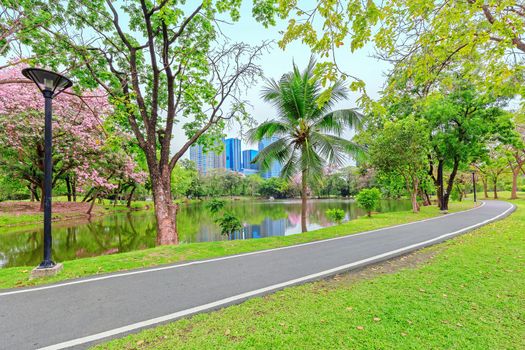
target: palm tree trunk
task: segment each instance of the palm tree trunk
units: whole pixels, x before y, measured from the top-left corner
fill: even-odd
[[[301,212],[301,224],[302,232],[307,232],[307,225],[306,221],[307,217],[307,174],[305,170],[303,170],[302,173],[302,181],[301,185],[302,185],[301,197],[302,201]]]

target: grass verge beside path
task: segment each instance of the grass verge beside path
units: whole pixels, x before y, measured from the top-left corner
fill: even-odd
[[[153,266],[177,262],[211,258],[248,252],[285,246],[351,234],[424,219],[441,215],[436,207],[422,207],[421,213],[415,214],[409,211],[374,214],[372,218],[362,217],[343,224],[296,235],[245,240],[208,242],[183,244],[176,246],[162,246],[154,248],[124,253],[67,261],[63,262],[64,268],[57,276],[30,280],[29,273],[33,267],[17,267],[0,269],[0,288],[10,288],[42,284],[98,274]],[[473,202],[450,203],[450,212],[465,210],[473,207]]]
[[[203,314],[154,328],[100,345],[95,349],[344,349],[525,349],[525,312],[523,303],[525,299],[525,200],[512,202],[518,205],[518,210],[507,218],[441,244],[418,251],[408,256],[327,280],[289,288],[271,295],[255,299],[211,313]]]

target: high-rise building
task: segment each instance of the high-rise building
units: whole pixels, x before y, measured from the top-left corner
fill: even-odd
[[[258,170],[258,164],[252,164],[253,159],[255,158],[258,153],[256,150],[246,150],[242,151],[242,165],[243,169],[249,169]]]
[[[225,169],[225,152],[218,154],[212,151],[209,151],[206,153],[203,152],[203,145],[195,144],[190,147],[190,158],[196,165],[198,172],[203,175],[207,174],[210,169]]]
[[[269,170],[264,172],[261,172],[261,177],[266,178],[279,177],[281,172],[282,166],[279,162],[275,160],[272,163]],[[258,146],[259,150],[259,152],[274,142],[278,140],[278,138],[276,137],[273,137],[269,138],[265,138],[260,141]]]
[[[225,145],[226,168],[233,171],[240,172],[242,168],[241,167],[241,140],[236,138],[229,138],[224,141]]]

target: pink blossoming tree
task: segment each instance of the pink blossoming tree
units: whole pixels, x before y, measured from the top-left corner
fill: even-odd
[[[103,188],[107,191],[118,187],[110,179],[143,182],[143,176],[138,170],[132,159],[121,153],[111,152],[106,145],[107,136],[103,126],[104,118],[112,112],[104,92],[97,90],[81,94],[63,93],[56,97],[53,104],[53,187],[60,180],[65,179],[69,180],[74,179],[73,186]],[[0,70],[0,82],[9,81],[13,83],[0,84],[0,165],[6,173],[27,181],[30,189],[37,195],[36,187],[43,191],[43,162],[44,148],[43,141],[44,120],[43,116],[44,100],[39,90],[30,82],[24,80],[20,73],[22,67],[15,67]]]

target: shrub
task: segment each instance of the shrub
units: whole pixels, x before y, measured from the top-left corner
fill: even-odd
[[[206,207],[211,213],[215,215],[216,214],[223,209],[225,205],[225,201],[223,200],[214,198],[207,203],[206,202]]]
[[[326,217],[337,224],[340,224],[345,217],[345,211],[341,209],[333,208],[335,209],[329,209],[325,211],[325,215],[328,216]]]
[[[216,218],[215,222],[220,226],[222,235],[226,235],[229,237],[235,233],[237,231],[241,230],[243,226],[239,218],[229,212],[225,212],[222,217]]]
[[[378,207],[381,196],[381,192],[376,188],[370,188],[368,189],[364,189],[360,191],[356,197],[357,205],[366,211],[369,217],[371,216],[371,212]]]

